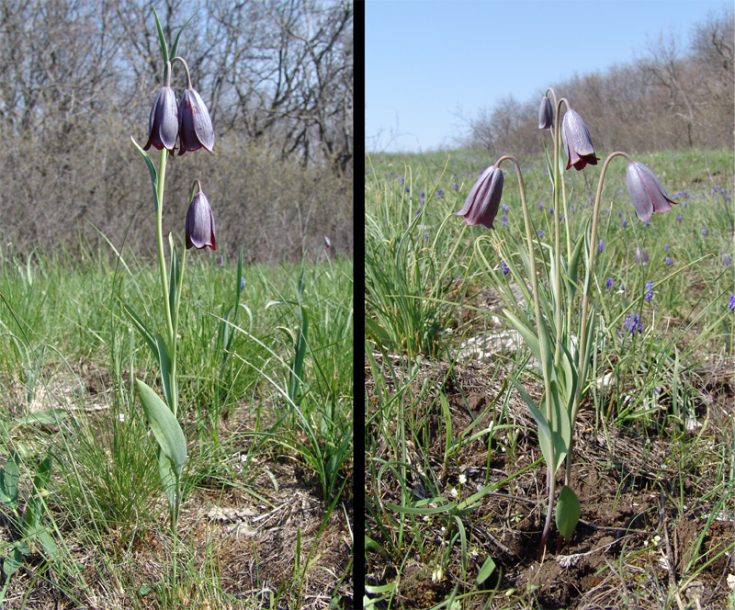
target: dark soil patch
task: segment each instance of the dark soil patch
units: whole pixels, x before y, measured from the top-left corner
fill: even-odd
[[[398,435],[397,421],[382,430],[371,417],[387,397],[404,402],[411,433],[407,432],[406,479],[412,498],[407,502],[401,480],[385,471],[378,486],[368,475],[366,531],[385,552],[368,554],[368,584],[398,583],[391,608],[427,608],[447,599],[453,592],[463,596],[462,608],[694,608],[725,608],[730,591],[725,579],[734,572],[735,500],[731,487],[715,494],[718,447],[732,433],[729,425],[713,426],[698,438],[698,431],[671,435],[633,428],[595,427],[589,407],[578,417],[572,486],[582,502],[581,521],[569,543],[555,533],[541,556],[538,547],[546,510],[545,465],[533,463],[540,457],[531,414],[514,391],[507,402],[494,400],[506,390],[500,364],[469,363],[451,365],[429,361],[410,363],[403,358],[372,355],[383,379],[374,379],[370,365],[366,366],[368,417],[368,462],[398,461],[389,438],[393,429]],[[489,488],[493,490],[465,510],[448,511],[404,519],[405,530],[399,532],[400,512],[386,506],[435,501],[427,506],[441,507],[442,498],[456,503]],[[701,387],[704,392],[721,397],[707,403],[701,416],[717,423],[730,421],[732,406],[726,401],[732,389],[732,376],[721,372],[707,379],[719,389]],[[497,569],[481,587],[475,578],[488,555],[494,559]],[[451,419],[453,447],[447,452],[447,412],[438,395],[445,395]],[[495,425],[498,432],[471,440],[474,433]],[[465,530],[467,554],[463,562],[460,529]],[[525,386],[538,398],[540,390]],[[456,440],[471,439],[460,446]]]

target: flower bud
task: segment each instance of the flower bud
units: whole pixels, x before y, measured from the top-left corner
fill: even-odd
[[[493,221],[498,211],[502,195],[503,181],[503,172],[494,166],[489,166],[480,176],[471,189],[463,207],[454,215],[463,216],[467,224],[472,225],[480,224],[491,229]]]
[[[548,129],[552,127],[553,123],[553,109],[551,101],[545,94],[539,108],[539,129]]]
[[[149,137],[144,147],[144,151],[148,149],[152,146],[159,150],[165,148],[170,151],[174,149],[179,129],[179,119],[174,90],[170,87],[165,86],[160,88],[150,114],[149,123]]]
[[[581,116],[570,107],[564,115],[561,129],[563,142],[568,158],[567,171],[572,166],[578,171],[584,168],[587,164],[592,165],[596,165],[599,159],[596,157],[590,135],[588,129]]]
[[[678,203],[671,199],[654,174],[642,163],[632,160],[627,167],[626,176],[627,187],[638,217],[643,222],[649,221],[653,212],[665,212],[671,210],[671,204]]]
[[[202,147],[211,153],[214,145],[214,133],[210,116],[205,104],[199,94],[192,87],[185,90],[179,105],[179,115],[180,119],[179,132],[180,145],[179,156],[187,152],[194,151]]]
[[[215,229],[214,217],[209,203],[207,197],[200,189],[194,196],[189,206],[187,213],[185,226],[186,244],[187,249],[194,247],[198,249],[207,249],[216,250]]]

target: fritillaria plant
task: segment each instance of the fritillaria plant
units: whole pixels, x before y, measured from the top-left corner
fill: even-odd
[[[149,136],[144,148],[131,138],[146,164],[151,178],[156,228],[157,254],[160,278],[160,304],[164,327],[161,332],[156,332],[128,304],[123,305],[127,314],[146,342],[159,366],[162,391],[162,397],[142,380],[136,379],[136,387],[144,412],[159,446],[158,461],[161,482],[169,504],[172,533],[176,541],[176,527],[181,501],[180,477],[187,458],[186,440],[178,420],[177,345],[180,304],[187,250],[191,248],[215,250],[216,246],[214,218],[210,205],[199,180],[193,181],[189,208],[183,225],[185,248],[168,233],[169,261],[166,256],[163,227],[163,213],[167,158],[173,154],[178,141],[179,155],[202,148],[212,153],[214,142],[214,133],[208,110],[198,93],[194,91],[186,62],[176,52],[181,30],[170,48],[166,42],[160,22],[154,12],[164,66],[164,83],[158,91],[149,119]],[[175,90],[171,87],[172,67],[178,63],[184,67],[188,86],[177,105]],[[152,147],[160,151],[157,166],[146,151]]]
[[[517,260],[522,261],[522,268],[510,263],[512,258],[502,255],[503,243],[495,236],[494,243],[500,262],[489,262],[476,241],[477,253],[492,270],[501,268],[504,276],[511,276],[532,307],[530,316],[516,298],[507,298],[506,317],[518,331],[539,363],[544,385],[543,399],[537,404],[521,386],[517,386],[537,424],[539,444],[547,467],[548,508],[538,552],[545,548],[551,529],[553,511],[556,498],[556,475],[562,464],[566,463],[564,485],[559,494],[555,523],[566,540],[571,537],[580,516],[580,501],[571,486],[574,440],[574,421],[588,385],[588,366],[593,354],[594,315],[591,309],[590,294],[594,276],[596,256],[599,250],[598,225],[604,180],[610,163],[616,156],[628,159],[627,187],[640,221],[648,222],[654,212],[667,212],[674,203],[653,173],[642,163],[632,160],[626,152],[614,151],[603,162],[597,186],[590,227],[578,236],[570,235],[569,222],[565,222],[565,252],[562,258],[561,231],[561,212],[568,219],[568,211],[560,160],[562,145],[567,156],[566,169],[582,170],[588,165],[596,165],[598,161],[589,131],[583,119],[564,98],[557,100],[554,90],[547,90],[539,109],[539,129],[551,129],[553,160],[551,169],[554,233],[552,245],[541,244],[542,233],[533,231],[523,176],[518,161],[510,155],[502,156],[482,173],[470,191],[463,207],[456,214],[462,216],[467,224],[492,228],[502,199],[503,175],[500,166],[507,161],[514,165],[518,179],[525,231],[525,244],[519,247]],[[537,261],[546,261],[548,252],[548,297],[542,303],[539,280],[545,277],[537,270]],[[584,271],[581,287],[578,277],[581,265]]]

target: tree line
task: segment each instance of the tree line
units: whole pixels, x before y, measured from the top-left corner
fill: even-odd
[[[147,173],[128,139],[133,135],[140,144],[147,140],[148,117],[157,89],[162,85],[162,66],[152,7],[156,10],[170,42],[184,25],[178,52],[187,60],[194,86],[210,109],[217,138],[214,155],[203,163],[207,175],[192,176],[186,156],[169,163],[174,185],[169,191],[171,225],[182,224],[191,180],[199,176],[216,213],[219,243],[246,247],[251,259],[267,260],[297,257],[322,245],[323,235],[329,235],[336,248],[351,251],[351,178],[353,162],[353,9],[350,0],[154,0],[0,0],[0,125],[3,141],[0,158],[4,196],[0,200],[5,239],[19,249],[73,244],[82,235],[93,242],[100,231],[115,243],[150,243],[151,227],[136,227],[137,210],[151,201]],[[186,86],[184,72],[176,68],[172,85],[179,92]]]
[[[574,106],[583,116],[592,133],[595,146],[602,150],[621,148],[635,152],[685,148],[733,148],[735,120],[735,70],[734,66],[735,22],[733,11],[729,9],[694,26],[687,44],[683,44],[674,37],[661,35],[649,48],[643,58],[629,64],[614,66],[604,72],[577,75],[563,82],[548,84],[572,101]],[[510,149],[519,154],[532,154],[538,144],[537,113],[543,90],[535,97],[521,103],[510,95],[471,120],[465,145],[499,154]]]

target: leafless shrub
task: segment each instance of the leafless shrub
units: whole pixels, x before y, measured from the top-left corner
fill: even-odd
[[[324,235],[329,234],[338,252],[352,252],[352,4],[346,0],[157,0],[154,4],[170,41],[191,16],[192,22],[183,33],[179,50],[188,60],[195,85],[210,108],[218,138],[215,147],[216,163],[200,154],[196,168],[216,213],[219,247],[231,251],[243,246],[250,260],[279,260],[319,253]],[[160,54],[148,0],[0,0],[0,128],[4,136],[0,157],[3,185],[0,212],[4,227],[3,240],[19,251],[98,242],[96,227],[116,244],[152,252],[153,233],[142,221],[141,209],[151,204],[151,186],[129,139],[131,134],[141,143],[147,139],[148,112],[160,82]],[[186,155],[171,162],[165,223],[168,231],[182,231],[192,175]]]
[[[621,148],[637,152],[661,149],[694,148],[733,148],[733,129],[735,125],[735,71],[733,65],[733,47],[735,39],[735,16],[730,8],[693,27],[688,48],[683,48],[676,38],[662,35],[650,46],[645,57],[631,64],[611,67],[606,72],[578,75],[552,86],[572,101],[574,107],[582,113],[593,134],[595,144],[601,149]],[[490,111],[485,110],[471,123],[467,144],[497,153],[510,149],[523,153],[537,146],[539,135],[536,126],[536,113],[543,91],[532,99],[520,104],[511,98],[506,98]]]

